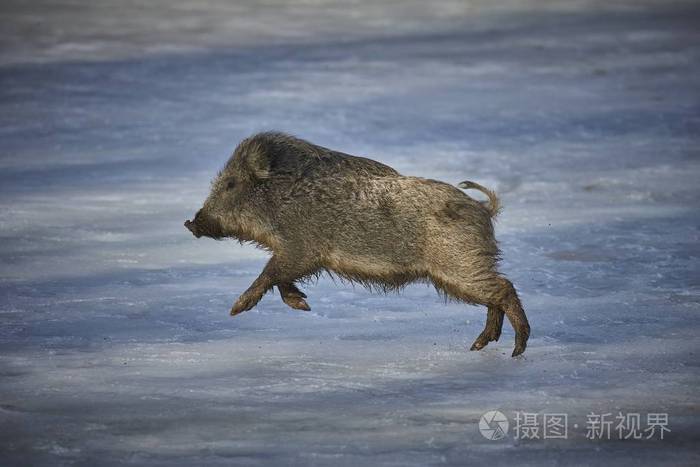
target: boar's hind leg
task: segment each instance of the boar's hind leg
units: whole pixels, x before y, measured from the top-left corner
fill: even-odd
[[[515,345],[512,356],[517,356],[524,352],[530,332],[529,324],[515,289],[510,281],[501,276],[489,274],[490,278],[478,281],[479,287],[466,287],[453,281],[437,281],[441,288],[449,295],[466,302],[486,305],[489,309],[486,328],[472,346],[472,350],[478,350],[486,345],[491,340],[496,340],[500,335],[503,314],[508,318],[515,331]]]
[[[308,297],[297,288],[293,282],[288,283],[282,283],[278,285],[278,288],[282,299],[286,304],[292,308],[302,310],[309,311],[310,307],[304,299]]]
[[[501,335],[504,313],[500,307],[489,305],[488,310],[487,319],[484,331],[480,334],[473,344],[470,350],[480,350],[486,346],[490,341],[498,341]]]
[[[299,278],[314,273],[310,268],[303,268],[301,262],[287,260],[274,255],[268,262],[259,276],[247,290],[240,296],[231,309],[231,317],[245,311],[252,309],[262,298],[264,294],[276,285],[292,283]]]
[[[490,299],[489,303],[496,304],[502,309],[515,331],[515,346],[512,355],[514,357],[523,353],[526,347],[530,332],[530,327],[519,298],[515,289],[511,282],[503,277],[499,276],[495,281],[496,288]]]

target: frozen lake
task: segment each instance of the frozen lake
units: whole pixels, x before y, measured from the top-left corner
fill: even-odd
[[[441,2],[294,2],[154,1],[147,7],[129,2],[7,2],[0,11],[0,465],[514,465],[700,465],[700,447],[700,6],[696,2],[508,1]],[[533,330],[525,356],[512,359],[513,331],[506,323],[501,340],[476,353],[468,350],[485,323],[486,309],[442,301],[433,289],[420,284],[386,297],[325,278],[304,286],[312,312],[293,311],[271,292],[255,309],[231,319],[229,307],[262,270],[267,254],[246,245],[195,238],[181,225],[201,206],[212,178],[242,138],[269,128],[286,131],[328,147],[382,161],[403,173],[457,183],[468,178],[497,190],[505,207],[496,226],[503,253],[502,269],[517,286]],[[667,414],[670,432],[641,439],[620,439],[613,423],[610,439],[588,439],[589,414],[639,414],[645,429],[650,414]],[[568,414],[566,439],[515,439],[516,413],[537,413],[542,438],[545,414]],[[511,422],[505,439],[489,441],[477,429],[481,415],[490,410],[500,410]]]

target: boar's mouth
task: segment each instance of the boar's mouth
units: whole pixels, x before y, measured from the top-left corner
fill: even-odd
[[[197,238],[204,236],[219,240],[225,236],[222,231],[219,223],[216,221],[205,216],[198,212],[193,221],[187,220],[185,221],[184,226]]]
[[[186,220],[184,224],[184,225],[196,238],[200,238],[202,236],[199,232],[195,223],[189,220]]]

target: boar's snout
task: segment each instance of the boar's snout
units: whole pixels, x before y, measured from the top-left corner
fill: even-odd
[[[195,237],[200,238],[201,234],[197,228],[196,224],[190,220],[186,220],[184,224],[184,225]]]
[[[199,238],[204,236],[215,239],[220,239],[225,236],[223,232],[222,227],[219,220],[211,216],[201,208],[196,214],[192,221],[189,220],[185,221],[184,225],[195,237]]]

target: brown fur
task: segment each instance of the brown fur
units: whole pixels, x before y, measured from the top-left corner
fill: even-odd
[[[194,235],[218,238],[230,237],[253,243],[272,252],[272,257],[261,274],[232,307],[232,316],[252,308],[272,286],[277,286],[285,303],[296,309],[309,309],[305,295],[293,284],[326,271],[347,280],[384,291],[396,290],[414,281],[430,282],[448,297],[488,307],[486,328],[473,344],[472,350],[478,350],[500,337],[503,315],[507,316],[517,335],[513,357],[524,352],[529,334],[529,325],[513,285],[497,271],[499,252],[494,235],[492,220],[500,208],[496,194],[474,182],[462,182],[459,187],[481,190],[489,199],[488,203],[477,202],[455,187],[435,180],[403,176],[391,168],[378,162],[333,151],[281,133],[262,133],[243,140],[212,184],[211,192],[195,219],[184,224]]]

